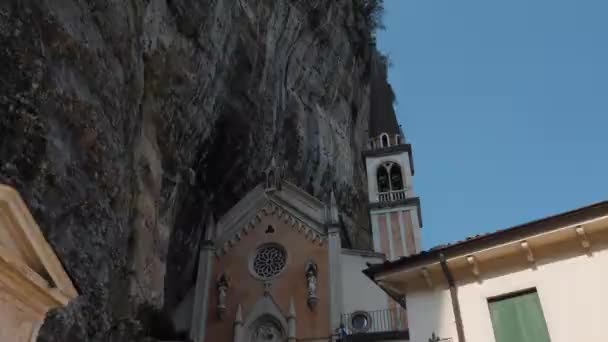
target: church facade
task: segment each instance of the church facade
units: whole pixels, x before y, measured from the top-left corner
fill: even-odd
[[[396,124],[386,131],[378,132],[370,139],[368,148],[364,155],[368,180],[369,210],[373,243],[373,250],[356,250],[341,246],[340,214],[332,191],[328,200],[322,201],[282,178],[282,169],[273,164],[266,172],[266,182],[255,187],[215,223],[211,218],[208,223],[200,255],[196,282],[173,314],[173,322],[176,330],[189,335],[189,339],[196,342],[319,341],[351,340],[380,341],[408,341],[407,318],[401,296],[387,294],[362,272],[368,265],[398,258],[420,251],[420,233],[421,225],[420,205],[412,186],[413,167],[411,149]]]

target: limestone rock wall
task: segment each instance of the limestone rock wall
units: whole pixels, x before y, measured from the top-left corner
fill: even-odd
[[[365,175],[360,153],[367,139],[369,121],[370,27],[357,8],[358,0],[206,0],[4,0],[0,4],[0,181],[15,186],[23,195],[81,295],[68,308],[52,312],[42,328],[39,341],[131,341],[146,337],[173,338],[161,311],[173,308],[192,281],[198,245],[207,212],[221,215],[258,182],[273,157],[286,168],[287,178],[322,199],[334,188],[348,233],[348,243],[361,249],[369,246]]]

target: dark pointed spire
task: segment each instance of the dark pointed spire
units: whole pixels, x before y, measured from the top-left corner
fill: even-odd
[[[338,210],[336,198],[335,197],[333,189],[330,194],[329,216],[328,218],[329,220],[328,224],[338,224],[339,222],[339,212]]]
[[[294,301],[293,297],[290,297],[289,307],[288,314],[288,318],[296,318],[296,313]]]
[[[243,320],[242,308],[241,304],[238,304],[237,306],[237,310],[235,320],[235,325],[237,324],[241,324],[242,326]]]
[[[370,114],[369,137],[373,138],[378,136],[382,133],[386,133],[390,135],[401,134],[395,111],[393,105],[395,99],[395,95],[391,86],[388,82],[388,74],[387,57],[382,55],[377,51],[372,54],[371,61],[371,71]]]

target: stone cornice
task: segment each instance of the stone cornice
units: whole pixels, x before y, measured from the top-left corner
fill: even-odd
[[[30,307],[32,311],[43,316],[49,309],[60,306],[64,306],[77,296],[77,292],[59,260],[47,242],[27,207],[17,192],[10,187],[0,184],[0,281],[3,285],[3,289],[19,301]]]
[[[342,248],[341,251],[342,254],[358,256],[374,258],[383,259],[381,260],[386,260],[386,255],[383,253],[376,252],[371,250],[360,250],[354,249]]]
[[[327,208],[325,204],[291,183],[283,181],[280,188],[266,191],[260,186],[256,187],[246,195],[219,220],[218,227],[218,235],[214,241],[216,248],[216,255],[220,256],[224,254],[234,246],[246,235],[260,223],[263,217],[270,215],[274,215],[299,232],[311,241],[322,243],[326,240],[327,234],[326,222],[327,216]]]

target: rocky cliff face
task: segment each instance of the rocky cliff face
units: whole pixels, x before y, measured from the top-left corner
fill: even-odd
[[[38,341],[130,341],[149,336],[171,335],[170,329],[156,329],[163,320],[158,312],[172,307],[192,280],[192,268],[207,213],[212,212],[218,217],[261,180],[273,157],[286,168],[287,178],[322,199],[334,188],[351,245],[363,248],[369,246],[364,171],[360,153],[366,141],[369,118],[370,28],[358,6],[359,0],[208,0],[8,0],[0,2],[0,182],[11,184],[21,192],[81,294],[68,308],[50,313]]]

